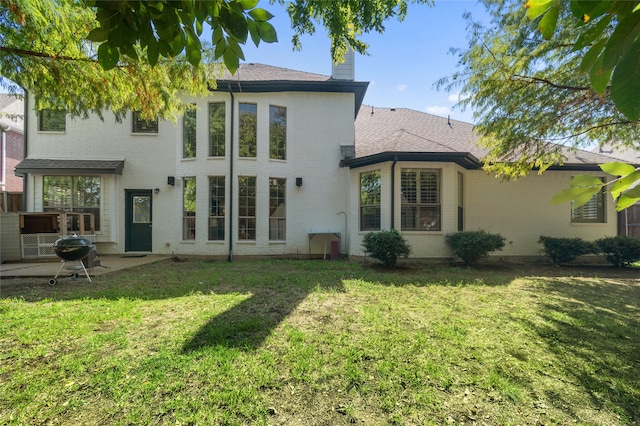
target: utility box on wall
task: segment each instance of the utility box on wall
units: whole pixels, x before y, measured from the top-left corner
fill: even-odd
[[[2,213],[0,216],[0,263],[12,261],[17,261],[21,260],[20,233],[19,213]]]

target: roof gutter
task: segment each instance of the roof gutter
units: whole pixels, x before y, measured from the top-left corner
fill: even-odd
[[[397,162],[397,156],[395,156],[393,162],[391,166],[391,216],[390,214],[391,222],[391,230],[395,229],[395,169]]]
[[[230,144],[229,167],[229,196],[227,197],[229,201],[229,242],[228,262],[232,262],[233,258],[233,208],[234,174],[234,153],[233,149],[234,145],[234,116],[235,102],[234,93],[230,83],[228,86],[228,91],[230,95],[231,103],[230,119],[231,123],[230,134]]]

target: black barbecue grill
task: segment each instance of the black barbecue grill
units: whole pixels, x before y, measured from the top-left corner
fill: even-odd
[[[93,247],[92,243],[87,239],[75,235],[64,236],[54,242],[53,246],[54,252],[61,260],[61,264],[54,278],[49,279],[49,285],[55,285],[59,274],[68,261],[75,262],[79,262],[79,265],[75,265],[67,266],[67,268],[75,271],[72,276],[77,278],[79,269],[82,269],[90,283],[91,279],[82,260],[88,256]]]

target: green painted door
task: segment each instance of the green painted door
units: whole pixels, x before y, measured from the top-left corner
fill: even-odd
[[[125,243],[125,251],[152,251],[152,192],[149,190],[125,190],[126,205],[125,212],[126,216]]]

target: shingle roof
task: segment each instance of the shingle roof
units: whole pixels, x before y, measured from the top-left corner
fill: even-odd
[[[39,159],[27,158],[17,165],[15,169],[16,173],[21,173],[50,174],[54,175],[73,174],[121,174],[124,166],[124,160],[79,160],[57,159]]]
[[[477,146],[478,137],[472,124],[433,115],[405,108],[379,108],[363,105],[355,122],[355,131],[356,159],[360,159],[359,163],[364,164],[363,159],[367,157],[375,158],[381,161],[389,161],[379,154],[386,153],[438,154],[435,158],[450,158],[462,165],[468,165],[479,160],[487,154],[488,149]],[[595,153],[581,150],[575,151],[564,149],[565,167],[592,166],[612,160],[605,156]],[[469,156],[461,161],[465,153]],[[427,159],[423,154],[420,158]]]
[[[358,113],[368,86],[368,82],[334,79],[328,76],[304,72],[262,64],[246,63],[241,65],[234,76],[227,71],[217,81],[217,87],[210,90],[215,91],[229,91],[237,93],[301,92],[346,93],[353,93],[355,97],[354,118]]]
[[[332,80],[329,76],[305,72],[256,63],[242,63],[233,76],[227,69],[222,77],[218,78],[218,81],[317,81],[315,82]]]

